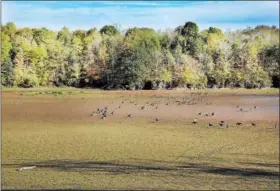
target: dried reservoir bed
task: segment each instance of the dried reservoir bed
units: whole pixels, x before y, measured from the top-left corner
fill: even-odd
[[[222,91],[113,91],[78,90],[74,89],[60,90],[19,90],[12,91],[3,90],[2,95],[2,189],[109,189],[169,189],[214,190],[237,189],[248,190],[277,190],[279,186],[279,96],[277,92],[253,92],[248,90],[244,92]],[[33,169],[19,171],[15,169],[27,166],[37,166]],[[106,118],[101,119],[105,111],[107,106]],[[199,123],[191,124],[195,118]],[[220,127],[220,121],[224,121],[224,125]]]

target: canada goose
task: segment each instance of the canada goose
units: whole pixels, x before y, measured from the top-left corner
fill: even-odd
[[[193,124],[197,124],[198,123],[197,119],[194,119],[192,123]]]
[[[239,122],[235,124],[238,126],[243,124]]]
[[[256,124],[255,123],[251,123],[252,126],[256,126]]]
[[[211,123],[209,123],[209,127],[212,127],[214,125]]]
[[[224,123],[226,121],[221,120],[223,121],[220,121],[220,123]]]

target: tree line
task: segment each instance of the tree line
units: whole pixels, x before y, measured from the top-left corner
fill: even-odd
[[[95,87],[109,89],[155,89],[181,87],[195,88],[216,87],[242,87],[246,88],[279,87],[279,28],[261,25],[254,28],[224,32],[214,27],[200,31],[196,23],[192,22],[187,22],[183,25],[176,28],[163,31],[156,31],[150,28],[130,28],[123,32],[115,26],[107,25],[98,30],[94,28],[87,30],[80,30],[70,31],[66,26],[58,31],[53,31],[46,28],[17,28],[14,23],[10,22],[3,26],[1,36],[2,40],[1,53],[1,81],[3,86],[33,87],[48,86]]]

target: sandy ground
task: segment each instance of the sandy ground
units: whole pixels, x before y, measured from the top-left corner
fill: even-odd
[[[88,116],[98,108],[102,109],[108,106],[108,115],[107,120],[112,121],[117,121],[122,119],[131,113],[134,118],[153,119],[157,118],[160,120],[190,122],[195,118],[201,121],[208,122],[206,121],[216,122],[223,120],[233,124],[237,122],[252,122],[277,123],[279,116],[279,99],[278,95],[232,95],[228,94],[224,95],[211,94],[203,95],[194,94],[164,95],[160,96],[154,95],[129,94],[130,96],[119,95],[116,97],[93,98],[88,96],[81,96],[81,99],[71,96],[66,97],[34,96],[20,96],[20,94],[8,93],[3,93],[2,117],[3,121],[15,120],[24,120],[57,121],[94,121],[100,119],[100,115]],[[204,116],[211,113],[214,112],[214,115]],[[141,109],[144,105],[147,106],[143,110]],[[115,115],[110,115],[113,110]],[[156,103],[152,106],[150,105]]]

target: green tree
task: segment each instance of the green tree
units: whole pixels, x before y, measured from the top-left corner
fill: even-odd
[[[274,45],[266,47],[259,52],[259,62],[260,64],[269,75],[274,87],[280,87],[280,75],[279,73],[280,69],[280,65],[279,56],[280,54],[278,45]]]
[[[10,52],[12,48],[12,43],[10,41],[10,37],[6,34],[3,32],[1,35],[2,39],[1,44],[2,44],[1,49],[1,63],[3,63],[8,59],[10,58]]]
[[[10,57],[8,57],[3,63],[1,67],[1,79],[2,85],[7,86],[12,86],[13,84],[13,64]]]
[[[182,45],[183,54],[184,53],[185,53],[189,54],[194,57],[197,57],[198,53],[199,53],[200,47],[202,43],[202,39],[200,39],[199,33],[199,29],[196,23],[192,22],[186,22],[184,26],[181,31],[181,34],[184,38]]]
[[[157,31],[150,28],[129,28],[125,34],[120,34],[120,30],[117,26],[107,25],[98,30],[94,27],[86,31],[78,29],[72,32],[66,27],[56,32],[45,28],[16,28],[15,24],[10,22],[2,26],[1,41],[1,63],[2,85],[28,87],[55,85],[60,86],[78,86],[117,87],[124,86],[130,89],[140,89],[152,83],[152,89],[165,86],[200,87],[217,85],[221,87],[228,86],[233,86],[251,88],[270,86],[279,87],[279,28],[260,25],[254,28],[223,32],[220,28],[211,27],[200,32],[195,22],[187,22],[173,30]]]
[[[150,55],[147,51],[147,50],[142,47],[134,48],[135,49],[130,49],[124,46],[123,46],[116,62],[116,69],[119,75],[119,79],[117,80],[121,83],[120,84],[125,86],[130,89],[137,89],[143,87],[145,82],[148,78],[149,72],[147,69],[149,61]]]
[[[106,25],[100,29],[100,33],[103,34],[110,36],[114,36],[120,34],[120,33],[115,26],[111,25]]]
[[[67,27],[63,27],[58,33],[57,38],[63,45],[64,46],[69,46],[71,43],[71,34],[68,28]]]
[[[153,29],[145,28],[132,28],[127,31],[125,35],[125,40],[124,38],[125,43],[128,47],[133,48],[141,47],[148,50],[159,50],[160,48],[160,37]]]
[[[9,35],[10,38],[13,39],[14,39],[14,38],[16,34],[16,29],[17,31],[16,25],[12,22],[7,22],[6,25],[3,26],[1,31],[6,34]]]

